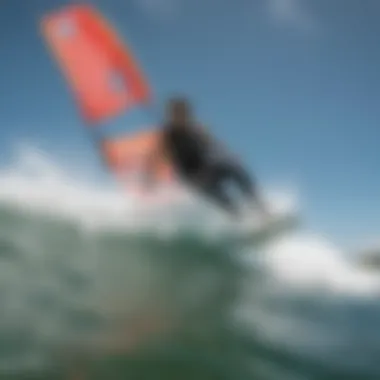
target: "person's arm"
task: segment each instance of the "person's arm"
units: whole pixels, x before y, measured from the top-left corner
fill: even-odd
[[[195,127],[196,130],[198,134],[205,143],[212,145],[216,143],[216,140],[214,136],[210,133],[209,128],[204,125],[197,124]]]
[[[202,138],[204,142],[210,146],[213,151],[214,149],[216,153],[219,157],[219,155],[222,157],[227,157],[231,160],[238,162],[238,160],[236,156],[231,153],[231,152],[224,143],[212,136],[208,128],[202,125],[197,125],[197,130],[199,134]]]
[[[220,141],[215,139],[208,131],[206,127],[202,126],[197,126],[198,131],[201,135],[206,143],[211,144],[209,145],[215,147],[218,153],[220,152],[221,156],[228,157],[228,161],[229,160],[238,164],[241,165],[237,157],[231,154],[226,145]],[[270,213],[266,203],[260,191],[256,182],[253,185],[254,189],[253,196],[255,202],[263,216],[264,217],[269,217]]]

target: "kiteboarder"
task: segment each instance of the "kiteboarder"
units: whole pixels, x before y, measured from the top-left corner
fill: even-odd
[[[241,191],[250,204],[256,204],[262,213],[266,213],[266,209],[258,193],[256,184],[238,161],[227,155],[227,150],[201,126],[195,120],[191,104],[185,97],[174,97],[167,102],[164,121],[162,125],[161,142],[159,150],[152,156],[151,163],[157,162],[154,157],[156,153],[166,155],[173,165],[176,172],[181,180],[217,204],[233,216],[239,216],[238,205],[228,193],[227,188],[228,182],[233,182]]]

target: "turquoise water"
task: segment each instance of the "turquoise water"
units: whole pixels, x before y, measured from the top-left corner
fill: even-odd
[[[112,204],[120,202],[105,194],[95,195],[93,190],[74,190],[76,186],[57,184],[46,185],[23,177],[2,178],[0,200],[0,379],[11,379],[232,379],[305,380],[334,379],[380,379],[380,308],[378,302],[378,276],[358,269],[334,251],[301,234],[284,237],[258,249],[251,247],[243,251],[232,243],[222,232],[215,232],[212,239],[201,233],[210,222],[199,220],[198,233],[171,230],[171,234],[149,233],[137,223],[138,214],[123,214],[131,223],[121,228],[110,222],[117,219],[116,211],[109,211]],[[168,218],[161,210],[154,224],[162,226]],[[94,226],[94,220],[103,222]]]

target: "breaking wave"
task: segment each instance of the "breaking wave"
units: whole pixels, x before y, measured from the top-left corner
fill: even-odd
[[[81,181],[41,152],[26,149],[13,164],[0,172],[0,294],[1,301],[0,334],[0,374],[7,378],[33,372],[52,379],[52,374],[74,379],[81,372],[93,378],[227,379],[318,379],[333,378],[368,379],[380,374],[377,356],[380,349],[379,322],[380,310],[376,303],[380,288],[379,276],[356,267],[339,249],[315,234],[301,230],[276,237],[262,245],[240,248],[226,235],[232,225],[220,215],[186,194],[173,201],[173,195],[159,202],[151,199],[142,204],[110,185]],[[278,208],[295,207],[289,194],[280,192],[271,197]]]

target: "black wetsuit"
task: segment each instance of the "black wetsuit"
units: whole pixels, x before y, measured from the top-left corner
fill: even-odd
[[[235,164],[229,160],[221,160],[214,162],[210,159],[210,154],[213,148],[209,142],[199,135],[197,130],[192,128],[177,128],[171,125],[164,126],[163,135],[164,148],[169,155],[176,171],[181,178],[215,201],[223,208],[232,213],[237,213],[237,208],[223,185],[227,181],[232,181],[236,183],[247,197],[253,198],[254,194],[254,186],[249,176],[240,165]]]

